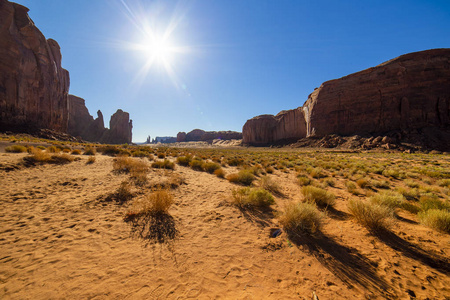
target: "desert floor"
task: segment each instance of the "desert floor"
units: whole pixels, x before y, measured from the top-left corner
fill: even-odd
[[[175,170],[150,169],[148,176],[150,182],[160,182],[177,176],[185,182],[172,190],[176,202],[169,210],[179,234],[175,240],[162,244],[153,244],[138,238],[124,218],[128,205],[104,200],[130,176],[126,174],[117,175],[112,172],[113,157],[97,154],[95,163],[87,165],[88,156],[79,155],[80,160],[64,165],[43,165],[13,169],[26,155],[0,152],[0,299],[312,299],[314,293],[321,299],[450,299],[450,236],[420,225],[416,216],[404,211],[399,212],[400,217],[390,231],[378,236],[371,234],[349,216],[346,203],[351,196],[340,181],[327,189],[336,195],[336,209],[329,210],[321,234],[288,239],[285,233],[272,239],[270,230],[280,228],[275,214],[243,211],[229,204],[232,192],[237,186],[213,175],[177,165]],[[282,210],[287,202],[302,199],[295,172],[275,172],[269,177],[281,186],[282,195],[276,195],[276,208]],[[150,192],[149,188],[133,187],[136,199]],[[225,172],[232,173],[234,167],[226,167]]]

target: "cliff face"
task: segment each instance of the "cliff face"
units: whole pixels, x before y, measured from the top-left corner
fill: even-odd
[[[206,131],[198,129],[195,129],[190,132],[186,134],[185,132],[179,132],[177,135],[177,142],[200,141],[212,141],[215,139],[227,140],[236,139],[242,139],[242,133],[231,131]]]
[[[26,7],[4,0],[0,0],[0,129],[7,130],[21,128],[26,131],[38,128],[46,128],[66,132],[68,124],[68,105],[67,101],[69,86],[69,73],[61,67],[61,57],[60,48],[57,42],[51,39],[46,40],[44,36],[37,28],[28,16]]]
[[[85,100],[79,97],[73,95],[69,95],[69,112],[68,133],[73,136],[78,137],[87,141],[114,144],[118,144],[131,143],[132,139],[132,122],[129,118],[129,114],[119,109],[116,113],[112,115],[110,122],[110,129],[104,128],[104,121],[102,111],[97,111],[97,118],[95,119],[90,115],[86,106],[85,105]]]
[[[346,76],[342,78],[325,82],[311,94],[303,106],[296,109],[282,112],[276,116],[266,115],[256,117],[247,121],[243,128],[244,144],[262,145],[314,136],[321,137],[331,134],[347,135],[364,134],[376,135],[391,131],[408,130],[427,128],[448,129],[450,125],[450,49],[434,49],[404,55],[372,68]]]
[[[334,80],[328,81],[310,95],[304,107],[308,136],[322,136],[333,133],[344,135],[372,133],[378,133],[402,129],[417,129],[427,127],[449,127],[450,77],[450,49],[436,49],[404,55],[375,67]]]
[[[68,94],[69,88],[69,72],[61,67],[61,52],[58,43],[51,39],[46,40],[44,36],[34,24],[28,15],[28,8],[5,0],[0,0],[0,131],[9,130],[27,132],[32,132],[38,129],[50,129],[62,133],[68,133],[88,141],[110,143],[131,143],[131,136],[132,124],[127,113],[119,110],[112,116],[109,130],[105,129],[102,112],[98,111],[98,118],[94,120],[86,108],[84,99]]]

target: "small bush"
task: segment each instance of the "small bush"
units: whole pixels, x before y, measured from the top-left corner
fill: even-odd
[[[81,154],[81,150],[79,149],[76,149],[72,150],[71,154],[74,155],[80,155]]]
[[[393,192],[384,192],[373,195],[370,199],[372,203],[388,207],[392,209],[399,208],[401,208],[404,202],[405,202],[405,198],[400,194]]]
[[[335,196],[329,192],[323,189],[317,187],[311,186],[304,186],[301,191],[306,201],[307,202],[314,203],[318,206],[320,207],[324,207],[333,206],[335,203]]]
[[[421,223],[436,230],[441,231],[446,233],[450,233],[450,211],[446,210],[434,209],[429,209],[418,214],[419,219]]]
[[[27,152],[27,148],[25,146],[19,145],[13,145],[5,148],[5,151],[11,153],[20,153]]]
[[[321,212],[317,210],[316,206],[311,203],[302,203],[298,202],[296,203],[290,202],[281,215],[280,213],[279,220],[280,224],[284,227],[285,231],[289,234],[294,235],[305,233],[313,233],[321,229],[323,216]]]
[[[225,171],[221,168],[218,169],[214,171],[214,175],[215,175],[220,178],[225,178]]]
[[[52,155],[51,158],[50,162],[56,164],[67,164],[75,160],[71,155],[64,153],[65,154],[57,155]],[[79,157],[78,159],[80,159]]]
[[[148,165],[143,161],[129,157],[124,156],[120,156],[120,157],[115,158],[113,162],[113,171],[117,173],[129,173],[133,172],[135,173],[144,172],[144,173],[148,171]]]
[[[49,153],[59,153],[60,151],[60,149],[54,146],[50,146],[46,148],[46,151]]]
[[[450,204],[447,202],[442,201],[436,197],[425,195],[421,197],[420,198],[420,205],[422,210],[425,211],[433,209],[444,210],[450,211]]]
[[[203,166],[202,168],[204,161],[202,159],[198,158],[194,158],[189,164],[189,165],[193,170],[202,171],[203,171]]]
[[[405,180],[404,182],[408,187],[413,188],[418,188],[419,186],[420,185],[416,182],[410,179]]]
[[[178,157],[177,158],[177,163],[182,166],[189,166],[190,161],[191,163],[192,157],[190,156],[180,156]]]
[[[390,185],[388,181],[380,181],[374,180],[373,179],[372,184],[375,188],[388,189],[390,188]]]
[[[127,201],[133,198],[133,195],[131,191],[131,187],[129,183],[125,181],[123,182],[122,182],[114,195],[117,200],[122,203]]]
[[[260,180],[260,186],[264,189],[272,193],[276,194],[280,194],[281,190],[280,186],[275,182],[271,180],[272,179],[268,176],[262,176]]]
[[[175,167],[175,164],[172,162],[166,159],[163,161],[156,161],[151,164],[152,168],[168,169],[172,169],[172,171]]]
[[[232,158],[227,160],[227,164],[230,166],[238,166],[243,165],[244,162],[243,159],[237,158]]]
[[[314,168],[310,171],[309,175],[313,178],[319,179],[320,178],[326,177],[326,176],[323,171],[323,169],[319,168]]]
[[[148,153],[144,151],[140,150],[134,150],[136,151],[132,151],[131,154],[132,157],[141,157],[139,158],[147,157],[148,155]]]
[[[157,157],[161,159],[165,158],[166,156],[166,154],[162,152],[158,152],[160,153],[157,153]]]
[[[273,197],[270,192],[260,188],[254,189],[256,188],[243,188],[232,191],[234,202],[233,200],[233,204],[239,207],[244,208],[252,209],[253,208],[266,208],[275,203]]]
[[[121,153],[121,149],[115,146],[107,145],[109,146],[103,146],[98,148],[97,150],[101,152],[102,152],[103,155],[114,156],[115,156]]]
[[[269,166],[265,168],[265,172],[269,174],[272,174],[274,172],[274,168],[270,166]]]
[[[202,169],[207,172],[212,174],[213,173],[218,169],[222,168],[221,167],[219,164],[212,162],[206,162],[202,164]]]
[[[359,187],[364,189],[365,188],[369,188],[370,186],[370,184],[369,180],[365,179],[366,178],[361,178],[356,181],[356,183]]]
[[[237,173],[231,174],[227,176],[227,178],[230,182],[250,186],[255,179],[255,176],[248,170],[242,170]]]
[[[403,195],[406,199],[411,200],[418,200],[420,196],[418,190],[414,188],[412,189],[408,189],[401,187],[397,189],[398,192]]]
[[[307,186],[311,184],[311,179],[305,176],[299,176],[297,180],[298,184],[301,186]]]
[[[126,218],[129,219],[144,215],[156,215],[167,214],[169,209],[174,202],[173,196],[171,195],[170,190],[160,189],[153,192],[141,199],[134,201],[132,205],[128,211]]]
[[[96,160],[95,156],[90,156],[87,162],[87,164],[91,164],[95,163]]]
[[[357,187],[355,183],[351,181],[346,181],[345,185],[347,189],[347,191],[355,195],[359,195],[359,193],[357,189]]]
[[[437,184],[442,187],[445,187],[450,188],[450,179],[443,179],[438,181],[437,180]]]
[[[88,147],[85,147],[84,151],[84,155],[95,155],[96,153],[96,149],[92,147],[86,146]]]
[[[348,208],[351,214],[353,215],[357,222],[372,231],[377,231],[384,230],[389,227],[391,221],[393,216],[393,210],[389,207],[373,203],[367,203],[360,201],[356,201],[352,199],[348,203]]]

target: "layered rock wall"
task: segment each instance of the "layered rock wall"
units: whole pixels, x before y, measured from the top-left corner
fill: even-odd
[[[377,135],[392,131],[407,131],[425,128],[448,129],[450,125],[450,49],[435,49],[403,55],[372,68],[346,76],[342,78],[325,82],[309,96],[303,107],[279,113],[277,116],[268,115],[258,116],[247,121],[243,128],[243,144],[263,145],[309,137],[321,137],[331,134],[347,135],[362,134]]]
[[[211,142],[215,139],[225,140],[238,139],[242,139],[242,133],[231,131],[206,131],[198,129],[195,129],[190,132],[186,134],[185,132],[179,132],[177,135],[177,142],[201,141]]]
[[[61,55],[60,48],[57,42],[51,39],[47,40],[28,16],[28,8],[5,0],[0,0],[0,130],[21,129],[26,131],[38,128],[46,128],[66,132],[68,125],[68,106],[69,72],[61,67]]]

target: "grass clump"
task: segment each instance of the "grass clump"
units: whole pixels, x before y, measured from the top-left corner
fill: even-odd
[[[296,235],[304,233],[313,233],[320,230],[322,223],[323,215],[317,208],[314,203],[290,202],[287,206],[283,212],[279,216],[279,222],[284,228],[287,233],[291,235]]]
[[[202,169],[207,172],[211,174],[215,172],[217,170],[221,168],[222,167],[218,164],[213,162],[206,162],[202,164]]]
[[[370,181],[364,178],[361,178],[357,180],[356,183],[359,187],[364,189],[366,188],[370,188]]]
[[[270,205],[275,203],[274,199],[271,193],[261,188],[242,188],[232,191],[233,199],[233,204],[241,208],[251,209],[256,208],[268,208]]]
[[[164,161],[154,161],[151,165],[152,168],[167,169],[171,169],[172,171],[175,167],[175,164],[169,160],[167,159],[162,160]]]
[[[115,158],[113,162],[113,171],[117,173],[146,173],[148,170],[148,165],[143,161],[139,160],[129,157],[124,156],[120,156],[120,157]]]
[[[167,214],[169,209],[174,202],[173,196],[168,189],[158,189],[145,196],[144,198],[134,202],[127,214],[128,215],[143,215],[147,214],[154,215],[163,214]]]
[[[203,165],[204,161],[200,158],[196,157],[189,162],[189,166],[194,170],[201,171],[203,171]]]
[[[84,151],[84,155],[95,155],[96,153],[96,149],[92,147],[88,146],[86,147],[85,147]]]
[[[85,163],[87,164],[91,164],[95,163],[96,159],[95,156],[90,156],[87,162]]]
[[[192,157],[188,155],[189,156],[181,156],[177,157],[177,163],[182,166],[189,166],[190,161],[191,163]]]
[[[234,173],[227,176],[227,180],[228,178],[229,182],[234,183],[240,184],[248,186],[252,184],[252,183],[255,179],[255,176],[248,170],[242,170],[237,173]]]
[[[425,211],[433,209],[444,210],[446,210],[450,212],[450,204],[447,202],[442,201],[435,196],[423,195],[425,196],[420,197],[420,198],[419,202],[422,210]]]
[[[436,209],[430,209],[419,213],[418,216],[421,223],[429,227],[446,233],[450,233],[450,211],[446,210]]]
[[[71,151],[71,154],[74,155],[80,155],[81,154],[81,150],[79,149],[75,149]]]
[[[27,152],[27,148],[25,146],[19,145],[13,145],[5,148],[5,151],[9,153],[20,153]]]
[[[346,187],[348,192],[350,192],[350,193],[355,195],[359,195],[359,193],[357,189],[357,187],[355,183],[351,181],[346,181],[345,184]]]
[[[275,194],[279,194],[281,193],[281,189],[279,185],[275,182],[268,176],[262,176],[260,180],[260,186],[264,189],[270,192]]]
[[[358,223],[359,223],[370,230],[375,232],[387,229],[389,226],[393,217],[393,209],[387,206],[382,205],[370,202],[370,203],[354,200],[353,199],[348,202],[348,208],[350,212],[354,217]]]
[[[318,206],[320,207],[324,207],[333,206],[335,203],[335,196],[329,192],[321,188],[320,188],[313,186],[304,186],[301,191],[304,197],[306,202],[314,203]]]
[[[302,175],[300,175],[297,180],[297,183],[301,186],[307,186],[311,184],[311,179],[306,176]]]
[[[401,208],[404,202],[405,202],[405,198],[400,194],[393,192],[384,192],[373,195],[370,199],[372,203],[388,207],[392,209],[399,208]]]
[[[225,178],[225,171],[221,168],[218,169],[214,171],[214,175],[215,175],[219,178]]]

